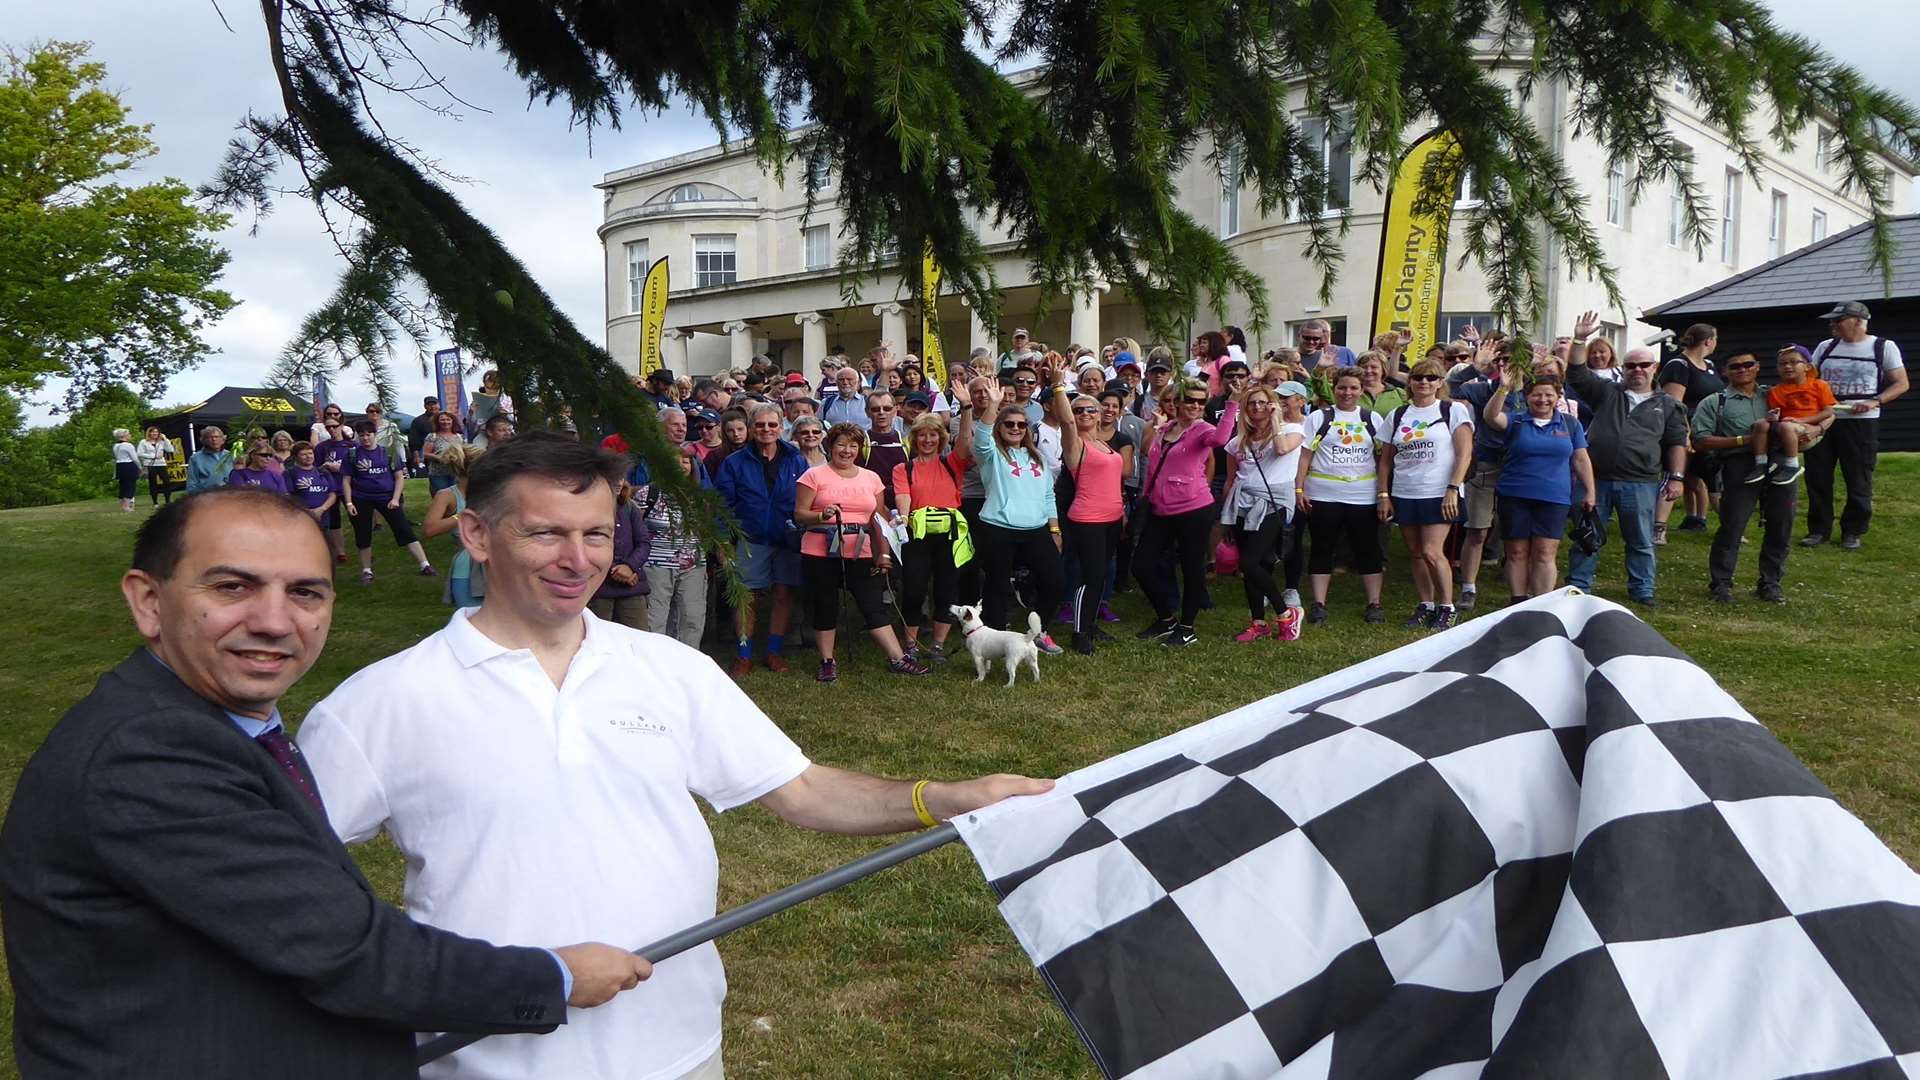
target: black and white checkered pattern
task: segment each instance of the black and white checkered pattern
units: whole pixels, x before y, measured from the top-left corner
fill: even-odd
[[[961,832],[1002,901],[1003,913],[1108,1078],[1655,1077],[1920,1076],[1920,879],[1703,671],[1650,628],[1616,605],[1569,591],[1540,598],[1215,719],[1065,778],[1052,795],[1005,803],[960,820]]]

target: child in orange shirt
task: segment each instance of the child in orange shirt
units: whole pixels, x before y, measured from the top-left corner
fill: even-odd
[[[1768,419],[1753,423],[1749,446],[1756,464],[1746,482],[1753,483],[1771,474],[1774,483],[1791,484],[1802,472],[1798,453],[1815,445],[1833,422],[1837,401],[1828,383],[1812,375],[1810,354],[1800,345],[1788,345],[1777,354],[1777,367],[1781,381],[1767,393]],[[1767,469],[1769,444],[1778,449],[1783,459],[1777,472]]]

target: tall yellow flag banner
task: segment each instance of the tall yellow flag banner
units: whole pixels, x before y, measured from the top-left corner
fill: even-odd
[[[643,283],[641,308],[643,316],[640,347],[640,374],[643,379],[663,366],[661,346],[668,298],[668,257],[663,256],[650,267]]]
[[[941,276],[938,264],[935,260],[932,245],[927,242],[923,262],[923,283],[921,304],[922,318],[922,354],[923,370],[927,383],[935,389],[944,391],[947,387],[948,374],[940,339],[937,305],[938,290]]]
[[[1412,143],[1390,184],[1384,214],[1373,321],[1369,338],[1385,333],[1410,333],[1412,339],[1403,355],[1412,363],[1436,343],[1452,200],[1444,200],[1436,214],[1415,214],[1414,207],[1423,172],[1435,155],[1459,156],[1459,147],[1451,133],[1438,128]]]

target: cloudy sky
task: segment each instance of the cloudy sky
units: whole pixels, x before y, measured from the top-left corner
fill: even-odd
[[[491,53],[448,48],[429,57],[468,103],[454,123],[399,99],[385,104],[382,120],[457,175],[474,179],[457,192],[524,262],[589,338],[599,339],[604,322],[597,181],[607,171],[712,144],[715,132],[690,112],[629,116],[622,130],[596,129],[591,140],[568,126],[565,112],[527,105],[520,83]],[[259,17],[251,4],[225,3],[231,29],[208,0],[0,0],[0,43],[15,47],[48,39],[88,41],[137,119],[151,124],[161,152],[139,171],[199,184],[213,172],[236,123],[248,110],[278,112]],[[219,354],[170,384],[167,402],[194,402],[222,385],[258,383],[305,313],[330,291],[339,269],[337,257],[309,207],[286,199],[250,235],[251,218],[239,218],[221,240],[234,255],[223,285],[243,302],[208,335]],[[1920,69],[1898,49],[1858,49],[1858,43],[1905,40],[1910,34],[1912,0],[1772,0],[1784,25],[1815,38],[1881,83],[1920,103]],[[399,362],[403,406],[411,412],[431,383],[407,357]],[[350,377],[335,390],[352,402],[366,390]],[[37,421],[47,416],[44,405],[29,414]]]

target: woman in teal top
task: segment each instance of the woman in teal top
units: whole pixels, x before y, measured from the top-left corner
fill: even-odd
[[[1006,629],[1015,569],[1025,567],[1034,590],[1037,613],[1055,612],[1064,591],[1061,551],[1062,541],[1054,492],[1054,474],[1038,450],[1032,424],[1023,405],[1005,403],[1005,390],[993,383],[987,393],[995,419],[991,428],[975,421],[971,395],[957,384],[956,399],[962,402],[959,431],[972,433],[962,446],[978,464],[986,498],[973,534],[985,575],[986,594],[982,599],[982,621],[996,629]],[[1039,648],[1052,655],[1064,651],[1044,632],[1035,640]]]
[[[475,564],[460,542],[457,520],[466,507],[466,488],[470,467],[481,453],[464,444],[451,444],[439,452],[437,462],[447,467],[454,484],[437,492],[423,522],[424,537],[429,539],[447,533],[453,534],[456,551],[442,599],[455,607],[478,607],[485,595],[484,567]]]

